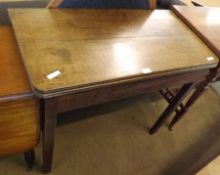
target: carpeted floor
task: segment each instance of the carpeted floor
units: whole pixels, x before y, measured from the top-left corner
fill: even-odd
[[[194,106],[181,122],[176,126],[172,132],[168,131],[165,125],[157,134],[152,136],[148,134],[148,129],[156,119],[164,108],[166,103],[157,93],[133,98],[77,111],[60,116],[59,125],[56,131],[56,143],[54,155],[54,161],[52,175],[59,175],[63,174],[68,175],[148,175],[183,175],[194,174],[198,168],[210,161],[220,153],[220,138],[219,140],[220,129],[219,125],[220,121],[219,97],[213,90],[209,89],[205,94]],[[41,144],[39,144],[36,150],[37,166],[30,172],[26,172],[22,155],[16,155],[3,158],[0,158],[0,175],[10,175],[41,174],[40,170],[41,160]]]
[[[219,175],[220,173],[220,157],[219,155],[216,159],[211,162],[201,170],[200,169],[199,173],[196,174],[199,175]]]
[[[220,96],[220,81],[216,81],[218,82],[212,83],[212,86],[215,91],[216,91],[219,96]]]

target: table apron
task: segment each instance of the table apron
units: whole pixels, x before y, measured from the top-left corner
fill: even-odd
[[[134,82],[127,83],[118,85],[110,85],[107,87],[102,87],[81,92],[55,97],[58,101],[57,100],[58,106],[58,113],[61,113],[73,110],[91,106],[95,105],[109,102],[126,98],[146,93],[152,91],[156,91],[162,89],[162,88],[180,86],[187,83],[194,82],[194,83],[203,81],[210,71],[208,70],[201,70],[188,73],[179,73],[175,75],[172,75],[155,79],[151,79]]]

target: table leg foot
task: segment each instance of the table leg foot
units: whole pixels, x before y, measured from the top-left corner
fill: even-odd
[[[169,124],[168,129],[170,131],[172,131],[172,128]]]
[[[33,149],[30,150],[25,152],[24,153],[24,158],[26,162],[27,166],[25,167],[27,167],[27,171],[33,170],[32,169],[34,165],[35,159],[35,154]]]

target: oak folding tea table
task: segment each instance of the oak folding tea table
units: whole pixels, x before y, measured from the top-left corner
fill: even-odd
[[[218,59],[201,40],[170,11],[166,10],[97,10],[75,9],[15,9],[9,11],[12,23],[31,85],[35,94],[42,99],[44,128],[43,133],[43,172],[51,172],[55,132],[57,117],[58,113],[64,112],[93,105],[129,97],[151,91],[156,91],[162,88],[177,86],[182,86],[171,104],[165,109],[160,118],[150,130],[151,134],[155,133],[163,123],[170,113],[173,112],[196,82],[202,81],[209,74],[209,70],[217,65]]]

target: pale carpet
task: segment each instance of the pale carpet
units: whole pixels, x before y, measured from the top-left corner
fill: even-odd
[[[220,115],[219,98],[213,90],[209,89],[192,108],[181,122],[176,126],[172,132],[169,132],[165,124],[157,134],[152,136],[148,134],[148,130],[167,104],[157,93],[137,97],[73,112],[69,114],[62,115],[56,133],[56,143],[54,155],[54,161],[52,175],[148,175],[183,175],[194,174],[200,168],[215,157],[220,153]],[[10,156],[0,159],[0,175],[22,175],[31,174],[29,175],[41,174],[40,170],[41,160],[41,144],[39,144],[36,150],[37,166],[30,172],[26,172],[22,155]],[[71,122],[67,117],[71,116]]]

